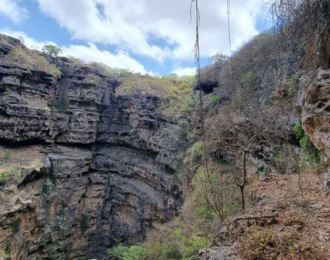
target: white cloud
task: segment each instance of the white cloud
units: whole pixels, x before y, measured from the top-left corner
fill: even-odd
[[[43,12],[54,19],[63,27],[70,31],[73,37],[94,43],[112,44],[121,50],[151,57],[161,62],[165,59],[180,60],[193,59],[194,33],[194,25],[189,26],[190,18],[190,0],[104,0],[80,0],[79,2],[70,0],[37,0]],[[229,49],[227,25],[227,0],[209,0],[200,2],[201,22],[200,44],[202,57],[208,57],[218,52],[228,53]],[[234,49],[258,33],[255,28],[256,18],[264,0],[231,0],[231,25],[232,45]]]
[[[186,67],[187,68],[179,67],[175,69],[172,73],[174,73],[178,75],[179,76],[192,76],[196,75],[196,68],[192,68]]]
[[[143,65],[131,57],[126,53],[121,51],[116,54],[114,54],[108,51],[102,51],[97,48],[94,44],[90,43],[88,47],[84,46],[72,45],[68,47],[62,47],[63,54],[66,56],[72,56],[80,59],[86,62],[100,62],[105,64],[112,68],[125,69],[135,72],[145,74],[149,73],[145,69]]]
[[[6,29],[0,29],[0,33],[2,33],[12,37],[20,39],[25,46],[31,49],[41,51],[43,47],[44,46],[48,44],[56,45],[56,43],[49,41],[42,41],[44,42],[38,41],[30,37],[23,32],[19,31],[13,31],[8,28],[4,28]]]
[[[135,73],[148,74],[154,75],[154,72],[147,72],[142,64],[137,61],[131,57],[126,53],[122,51],[115,54],[108,51],[104,51],[100,50],[93,44],[89,42],[89,46],[76,45],[64,46],[60,46],[63,52],[63,56],[72,56],[80,59],[86,62],[100,62],[105,64],[113,68],[123,69],[127,69]],[[0,29],[0,33],[1,33],[17,38],[21,39],[26,47],[41,51],[42,47],[47,44],[57,45],[56,43],[48,41],[44,42],[40,42],[30,37],[23,32],[12,31],[6,28],[7,29]]]
[[[21,0],[0,0],[0,14],[2,14],[6,16],[15,22],[19,22],[25,18],[27,17],[28,13],[26,9],[19,6],[19,2],[21,2]]]

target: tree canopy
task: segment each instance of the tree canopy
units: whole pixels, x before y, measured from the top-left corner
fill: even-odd
[[[62,51],[62,50],[56,46],[52,45],[45,45],[42,49],[43,52],[51,56],[56,57],[63,52]]]

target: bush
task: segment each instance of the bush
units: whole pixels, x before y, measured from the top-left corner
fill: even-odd
[[[174,242],[167,246],[163,252],[162,257],[162,259],[168,259],[179,260],[183,258],[182,253],[181,255],[180,249],[178,243]]]
[[[9,161],[9,160],[11,157],[11,153],[8,151],[6,151],[4,156],[4,160],[5,162]]]
[[[81,234],[84,235],[86,233],[88,225],[89,217],[90,216],[88,216],[84,214],[83,213],[81,220],[80,226]]]
[[[40,55],[36,52],[32,52],[26,49],[20,48],[15,48],[11,50],[11,52],[5,57],[5,61],[6,60],[17,63],[23,64],[30,69],[35,69],[42,70],[46,72],[55,76],[60,76],[61,72],[54,64],[50,64],[44,57]]]
[[[151,237],[145,242],[141,244],[137,244],[129,246],[125,246],[121,244],[109,250],[108,254],[112,259],[119,260],[178,260],[182,259],[187,260],[194,259],[197,255],[199,250],[204,248],[209,245],[210,241],[208,238],[204,238],[199,236],[195,233],[184,234],[182,227],[174,228],[170,229],[162,230],[166,232],[161,234],[159,232],[153,237]]]
[[[145,259],[147,255],[147,251],[143,246],[138,244],[136,245],[128,246],[124,246],[120,244],[112,249],[109,250],[108,253],[110,257],[119,260],[140,260]]]
[[[315,146],[307,135],[302,127],[301,123],[297,123],[293,128],[300,145],[302,149],[302,151],[305,156],[308,163],[312,166],[320,164],[322,160],[322,155],[321,153]]]
[[[2,250],[0,250],[0,258],[4,258],[6,260],[10,260],[11,259],[9,254]]]
[[[117,95],[129,95],[133,94],[140,95],[145,95],[149,94],[160,98],[161,99],[161,103],[158,108],[159,113],[164,114],[168,116],[178,117],[181,115],[181,111],[182,103],[186,102],[187,99],[191,97],[192,93],[192,83],[195,77],[183,77],[181,78],[175,75],[163,76],[162,78],[130,73],[117,75],[119,79],[122,83],[118,88],[116,92]]]
[[[185,165],[187,165],[193,168],[198,167],[201,161],[203,154],[203,142],[201,141],[196,141],[186,152],[186,154],[184,160]]]
[[[210,99],[210,105],[212,109],[217,103],[219,103],[221,101],[221,97],[215,94],[211,94]]]
[[[1,169],[0,170],[0,186],[3,185],[14,183],[16,181],[21,177],[21,169],[15,167],[11,167],[5,167]]]
[[[257,75],[251,71],[249,71],[245,73],[242,78],[242,84],[247,87],[249,88],[254,86],[253,85],[256,83],[257,78]]]

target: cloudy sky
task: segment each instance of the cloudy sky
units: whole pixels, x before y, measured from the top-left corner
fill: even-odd
[[[194,21],[190,24],[190,0],[0,0],[0,32],[5,34],[24,39],[24,44],[31,48],[40,49],[46,44],[50,43],[59,46],[65,56],[73,56],[88,62],[94,61],[104,63],[115,68],[123,68],[135,72],[163,75],[173,73],[180,75],[190,75],[195,72],[193,51],[195,36]],[[199,0],[201,16],[200,41],[202,61],[202,65],[206,65],[209,57],[218,52],[229,54],[227,14],[227,0]],[[231,36],[233,51],[251,38],[268,27],[265,0],[231,0]]]

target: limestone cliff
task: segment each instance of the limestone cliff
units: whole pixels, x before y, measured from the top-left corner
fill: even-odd
[[[304,129],[315,145],[324,155],[328,165],[330,162],[330,131],[329,127],[330,119],[329,115],[330,111],[330,106],[329,102],[330,96],[330,71],[321,69],[319,71],[312,73],[306,73],[301,77],[300,84],[300,89],[298,97],[298,107],[301,113],[301,117]],[[325,175],[324,184],[326,190],[330,190],[330,169],[329,167]]]
[[[120,242],[136,242],[142,240],[148,230],[169,219],[178,213],[181,203],[182,193],[173,175],[178,167],[176,157],[181,149],[180,139],[181,132],[175,120],[169,120],[157,112],[160,100],[152,96],[115,96],[116,87],[121,83],[116,79],[106,76],[88,66],[76,65],[64,58],[47,58],[50,65],[60,73],[51,73],[45,69],[33,68],[22,62],[13,62],[6,58],[13,49],[18,48],[27,51],[20,41],[1,35],[0,43],[0,249],[6,252],[12,260],[57,259],[107,259],[107,251],[111,246]],[[46,59],[38,54],[40,59]]]

